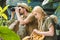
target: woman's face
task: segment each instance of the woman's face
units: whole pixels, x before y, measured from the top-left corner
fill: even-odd
[[[41,14],[36,12],[33,14],[35,14],[35,18],[38,19],[42,18],[41,17]]]

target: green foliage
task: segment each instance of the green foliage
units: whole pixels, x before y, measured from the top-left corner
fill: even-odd
[[[2,9],[1,5],[0,8],[0,40],[2,39],[3,40],[20,40],[20,38],[16,33],[9,29],[7,25],[6,26],[6,21],[9,21],[6,19],[8,19],[7,15],[4,13],[8,8],[9,5],[6,6]]]
[[[7,17],[5,13],[4,12],[8,9],[9,5],[6,6],[2,9],[1,5],[0,8],[0,16],[4,17],[4,19],[7,19]]]
[[[3,18],[0,18],[0,26],[7,26],[6,23],[7,25],[6,21],[9,21]]]
[[[53,2],[55,0],[49,0],[49,2]]]
[[[3,0],[0,0],[1,1]]]
[[[32,6],[29,6],[30,10],[31,13],[32,10]]]
[[[56,10],[56,12],[60,11],[60,6],[58,6]]]
[[[27,0],[28,3],[32,2],[30,1],[32,0]]]
[[[11,30],[6,27],[1,27],[0,25],[0,38],[2,38],[4,40],[20,40],[19,36],[16,34]]]
[[[7,13],[3,13],[8,9],[9,5],[8,5],[3,8],[0,6],[0,26],[3,26],[4,25],[5,27],[4,22],[6,22],[6,21],[8,18],[6,14]],[[7,23],[5,23],[5,24],[6,24]]]

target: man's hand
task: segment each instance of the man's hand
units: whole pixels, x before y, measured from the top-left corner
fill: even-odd
[[[19,7],[15,7],[15,12],[18,13],[19,13]]]

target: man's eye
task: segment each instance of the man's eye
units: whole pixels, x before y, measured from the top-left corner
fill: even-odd
[[[35,15],[37,15],[36,13]]]
[[[25,7],[20,7],[23,8]]]

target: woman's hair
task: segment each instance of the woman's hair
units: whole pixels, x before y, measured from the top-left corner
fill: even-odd
[[[46,15],[47,15],[44,10],[39,6],[34,7],[34,9],[32,10],[32,13],[37,12],[38,13],[41,14],[41,17],[42,19],[38,20],[38,27],[40,31],[43,29],[41,28],[42,27],[43,21]],[[41,26],[41,27],[40,27]],[[41,29],[41,30],[40,30]]]
[[[36,12],[40,14],[45,17],[47,15],[45,11],[41,8],[43,7],[37,6],[36,5],[32,11],[32,13]]]

